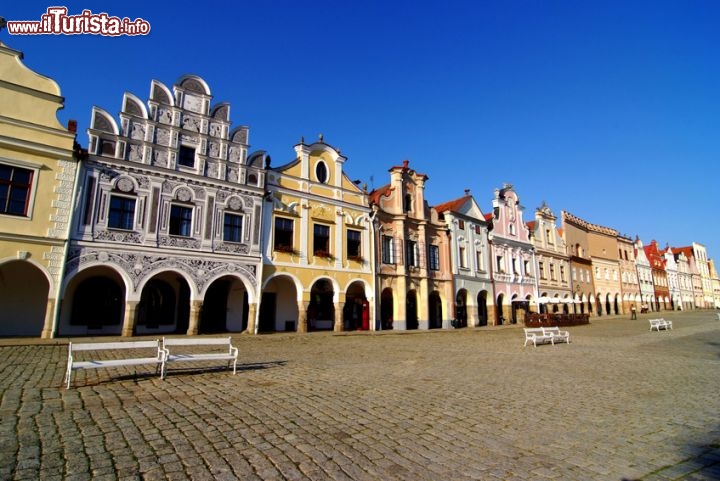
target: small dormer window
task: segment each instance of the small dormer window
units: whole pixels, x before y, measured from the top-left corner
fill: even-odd
[[[328,171],[327,167],[324,162],[318,162],[316,166],[316,171],[315,171],[318,182],[323,183],[327,183],[328,179]]]
[[[195,148],[190,147],[186,146],[180,146],[178,157],[178,164],[182,166],[189,167],[191,168],[195,166]]]
[[[408,194],[405,195],[404,200],[404,212],[412,212],[412,195],[408,193]]]

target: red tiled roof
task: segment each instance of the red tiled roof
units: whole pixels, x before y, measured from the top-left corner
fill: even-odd
[[[371,204],[378,204],[379,200],[382,195],[389,196],[391,189],[392,191],[390,183],[383,186],[370,192],[369,197]]]
[[[492,221],[493,217],[493,213],[491,212],[484,215],[486,221]]]
[[[534,231],[535,230],[536,222],[537,221],[529,221],[525,223],[530,231]]]
[[[440,204],[434,207],[437,212],[441,214],[447,211],[457,212],[467,200],[472,197],[468,195],[463,196],[463,197]]]

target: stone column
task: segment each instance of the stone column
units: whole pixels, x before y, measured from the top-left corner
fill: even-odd
[[[125,308],[122,331],[121,334],[124,337],[129,337],[133,336],[136,320],[136,313],[139,302],[137,301],[125,301]]]
[[[344,327],[343,322],[343,312],[345,303],[340,301],[335,303],[334,332],[342,332]]]
[[[248,324],[247,328],[245,332],[252,334],[256,334],[256,325],[257,303],[248,303]]]
[[[418,330],[425,330],[429,329],[429,284],[427,278],[421,278],[419,284],[419,288],[416,292],[418,320]]]
[[[200,315],[202,307],[202,301],[198,300],[193,300],[195,301],[191,301],[189,319],[189,325],[187,335],[197,335],[199,330],[199,323]]]
[[[296,329],[298,333],[307,333],[308,331],[307,309],[310,302],[304,301],[299,301],[298,304],[298,324]]]
[[[53,324],[54,312],[56,303],[55,299],[49,298],[47,302],[43,328],[41,334],[41,338],[46,339],[52,338],[54,335],[53,328]]]

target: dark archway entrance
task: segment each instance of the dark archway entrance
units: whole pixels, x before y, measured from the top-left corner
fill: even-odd
[[[356,281],[351,284],[346,291],[345,303],[343,311],[343,330],[369,330],[369,304],[365,295],[365,288],[362,282]]]
[[[298,310],[297,291],[296,286],[292,279],[286,276],[279,276],[270,280],[264,288],[262,295],[259,315],[258,332],[291,331],[296,331],[298,322]]]
[[[143,288],[137,311],[136,331],[141,328],[152,330],[159,330],[163,332],[173,332],[181,334],[187,333],[189,324],[190,302],[190,289],[184,278],[173,273],[168,272],[157,275],[147,282]]]
[[[496,303],[496,325],[502,325],[505,321],[503,312],[503,308],[504,294],[500,294],[497,296]]]
[[[419,325],[418,321],[417,306],[417,296],[415,290],[412,290],[407,293],[406,306],[406,326],[407,330],[411,330],[418,329]]]
[[[249,307],[248,302],[248,294],[242,281],[230,276],[215,280],[209,287],[204,297],[202,312],[200,317],[199,332],[204,333],[241,332],[247,328]]]
[[[393,329],[393,322],[394,300],[393,292],[391,288],[385,288],[381,294],[381,306],[380,310],[381,318],[381,330],[388,330]]]
[[[488,322],[487,294],[487,291],[481,291],[477,297],[478,321],[478,326],[487,326]]]
[[[467,290],[461,288],[456,295],[455,310],[455,320],[454,327],[458,328],[467,326]]]
[[[331,282],[325,279],[320,279],[311,287],[311,299],[309,304],[307,313],[308,325],[308,330],[329,330],[333,329],[334,319],[334,304],[333,299],[334,291]]]
[[[429,316],[429,328],[432,329],[438,328],[442,328],[442,321],[443,317],[442,310],[442,302],[438,291],[433,291],[429,296],[428,300]]]

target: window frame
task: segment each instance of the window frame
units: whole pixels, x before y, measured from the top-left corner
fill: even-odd
[[[273,250],[279,252],[294,252],[294,219],[279,216],[275,216],[273,224]],[[278,233],[284,233],[282,237],[289,236],[289,245],[281,243],[284,239],[279,239]],[[290,229],[283,228],[289,224]]]
[[[0,215],[4,215],[15,218],[22,218],[31,219],[34,205],[35,194],[37,187],[37,179],[39,168],[36,166],[32,166],[19,162],[8,162],[7,159],[0,159],[0,166],[5,166],[11,169],[13,172],[17,169],[29,172],[30,176],[29,180],[24,187],[27,189],[25,196],[23,214],[7,212],[6,208],[10,201],[12,186],[15,182],[11,180],[0,181],[9,186],[5,198],[0,200],[3,205]],[[15,175],[12,173],[11,178]]]
[[[194,206],[176,203],[171,203],[170,208],[168,224],[168,232],[170,236],[183,237],[187,238],[192,237]],[[173,214],[176,209],[182,209],[182,212],[189,214],[189,218],[185,218],[185,215],[181,215],[179,218]],[[181,233],[185,230],[183,227],[187,228],[188,234]],[[173,232],[175,227],[177,227],[179,232]],[[174,222],[178,222],[179,220],[180,224],[178,224],[174,227]]]
[[[110,193],[108,205],[107,220],[107,225],[108,229],[128,231],[134,231],[135,229],[137,210],[137,196],[122,195],[115,193]],[[116,199],[123,201],[132,201],[132,213],[130,217],[130,225],[128,226],[124,223],[128,220],[126,216],[128,212],[124,209],[114,209],[113,203]],[[120,220],[120,225],[113,225],[112,222],[114,210],[119,210]]]
[[[313,255],[323,257],[331,257],[330,243],[331,237],[331,230],[329,225],[318,223],[313,223]],[[317,231],[326,229],[327,235],[322,234]],[[324,247],[322,245],[318,245],[318,241],[321,244],[324,242]]]
[[[431,244],[429,247],[428,258],[428,266],[430,270],[435,271],[440,271],[440,253],[438,245]]]
[[[229,211],[225,211],[223,214],[223,242],[239,243],[243,243],[244,223],[244,218],[243,214]],[[235,223],[229,224],[228,217],[237,219]],[[228,238],[228,228],[232,229],[232,239]],[[234,240],[236,236],[238,240]]]
[[[358,230],[354,229],[346,229],[346,241],[347,257],[351,259],[358,259],[362,258],[362,232]],[[351,233],[353,236],[357,235],[357,239],[351,239]]]
[[[394,239],[392,236],[382,235],[381,242],[381,260],[383,264],[394,265],[395,263],[394,243]]]
[[[192,169],[196,168],[197,156],[197,148],[193,146],[185,145],[180,145],[178,151],[177,161],[177,165],[185,168]],[[192,165],[187,165],[189,164],[182,162],[189,157],[188,152],[192,150]]]

